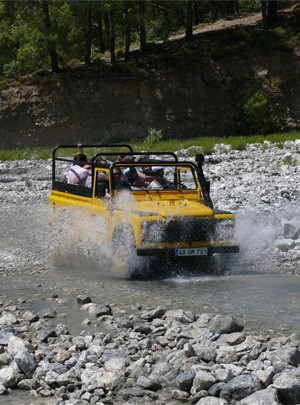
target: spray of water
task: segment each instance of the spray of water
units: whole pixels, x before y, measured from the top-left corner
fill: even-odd
[[[253,207],[248,207],[240,210],[236,216],[237,220],[237,237],[240,248],[239,260],[238,261],[240,267],[243,264],[253,265],[257,270],[268,271],[273,270],[277,260],[275,246],[277,240],[283,237],[283,225],[285,221],[291,220],[300,209],[299,204],[288,203],[281,207],[266,211],[259,211]],[[299,258],[300,260],[300,251]]]
[[[50,268],[51,264],[57,268],[77,269],[81,272],[90,271],[97,272],[100,277],[111,276],[115,275],[112,260],[115,253],[110,243],[105,243],[97,231],[99,224],[91,214],[82,210],[62,210],[57,213],[57,219],[55,225],[48,222],[51,215],[51,207],[44,203],[23,205],[8,208],[3,211],[1,236],[2,242],[1,256],[3,270],[13,271],[17,267],[21,269]],[[253,265],[259,270],[273,270],[277,260],[274,247],[277,239],[282,236],[283,222],[294,218],[299,210],[299,204],[288,203],[280,208],[267,211],[260,211],[253,207],[247,207],[237,212],[237,240],[240,247],[240,253],[231,255],[228,267],[230,271],[236,270],[240,271]],[[129,220],[130,213],[136,209],[134,199],[130,193],[120,193],[115,204],[122,204],[128,209],[124,213],[124,221]],[[148,271],[149,262],[132,254],[131,259],[132,268],[140,268],[141,273]],[[166,258],[161,258],[156,264],[156,270],[161,270],[161,274],[173,264],[167,262]],[[182,263],[178,274],[186,275],[185,267]],[[299,259],[293,262],[296,267],[299,263]],[[271,269],[267,264],[272,258]],[[158,230],[157,237],[161,237]]]

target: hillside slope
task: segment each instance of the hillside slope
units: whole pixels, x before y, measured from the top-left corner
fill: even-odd
[[[116,66],[104,72],[97,65],[89,69],[79,69],[40,80],[2,90],[0,97],[0,148],[10,148],[32,146],[52,146],[59,143],[116,141],[144,139],[150,127],[162,130],[165,138],[188,138],[202,136],[218,136],[258,132],[267,133],[300,127],[300,75],[299,44],[295,41],[286,43],[282,28],[266,32],[262,31],[260,13],[246,16],[238,16],[233,20],[221,21],[195,31],[195,40],[188,44],[179,36],[167,42],[153,45],[149,49],[149,57],[143,60],[134,59],[136,53],[132,51],[133,59],[128,65],[121,61]],[[300,10],[286,10],[281,13],[282,25],[292,21],[295,27],[300,27]]]

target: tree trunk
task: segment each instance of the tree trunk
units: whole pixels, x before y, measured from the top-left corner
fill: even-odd
[[[277,9],[278,1],[276,0],[269,0],[268,3],[268,24],[269,28],[274,28],[278,18]]]
[[[227,15],[237,13],[239,12],[239,1],[237,0],[228,0],[226,3],[226,11]]]
[[[86,37],[85,56],[85,64],[88,66],[92,65],[91,64],[91,54],[92,34],[92,13],[90,9],[87,9],[87,13],[86,15],[87,19],[86,24]]]
[[[276,0],[262,0],[262,14],[263,28],[264,30],[268,30],[269,28],[273,28],[278,19],[277,10],[278,1]]]
[[[217,19],[217,2],[212,0],[212,1],[209,2],[210,8],[211,22],[215,22]]]
[[[186,16],[185,33],[185,37],[186,41],[191,41],[193,38],[193,1],[191,0],[187,0],[187,11]]]
[[[140,27],[140,53],[142,57],[146,55],[146,50],[147,46],[146,41],[146,37],[145,18],[145,4],[144,0],[140,0],[139,3],[139,7]]]
[[[98,32],[99,42],[98,40],[100,52],[103,54],[106,50],[105,44],[104,41],[103,28],[102,17],[102,13],[100,12],[98,16]]]
[[[58,56],[56,50],[55,45],[51,39],[50,40],[51,28],[51,23],[49,11],[48,3],[46,0],[42,0],[42,8],[44,16],[44,21],[45,31],[47,38],[47,47],[51,62],[51,68],[52,72],[57,73],[59,72]]]
[[[266,1],[263,0],[262,3],[262,20],[263,28],[264,30],[268,30],[267,12]]]
[[[124,1],[123,5],[124,7],[125,25],[125,60],[128,60],[129,58],[130,46],[131,41],[130,34],[130,25],[129,12],[128,10],[129,6],[127,1],[125,0]]]
[[[108,12],[109,23],[110,29],[110,47],[111,63],[114,64],[116,63],[115,52],[115,32],[114,23],[113,12],[112,10]]]

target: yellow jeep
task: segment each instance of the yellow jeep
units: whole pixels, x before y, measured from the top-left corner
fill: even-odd
[[[209,182],[205,179],[202,168],[204,155],[196,155],[196,162],[182,161],[173,152],[140,153],[134,152],[131,146],[122,144],[115,145],[81,145],[84,149],[93,151],[93,156],[90,162],[85,162],[90,178],[90,184],[69,184],[64,175],[67,164],[71,169],[80,163],[67,156],[71,149],[75,149],[77,145],[60,145],[53,150],[52,188],[49,203],[53,207],[54,217],[59,210],[67,208],[79,212],[82,218],[90,217],[92,226],[88,231],[101,242],[108,242],[111,246],[113,267],[124,275],[137,276],[160,275],[164,276],[177,269],[193,273],[213,272],[211,263],[215,257],[240,251],[235,239],[235,216],[230,212],[214,209],[209,192]]]

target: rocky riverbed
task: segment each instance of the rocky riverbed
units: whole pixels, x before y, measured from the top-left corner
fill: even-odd
[[[92,295],[73,292],[72,311],[82,314],[81,332],[71,334],[72,319],[65,319],[64,314],[56,311],[51,304],[64,302],[64,285],[61,280],[61,290],[55,289],[48,283],[48,291],[40,296],[45,305],[31,309],[30,297],[22,294],[31,283],[36,298],[44,275],[51,272],[50,257],[53,250],[53,231],[47,224],[47,206],[45,202],[49,193],[51,173],[51,161],[37,161],[0,162],[1,241],[0,264],[1,287],[0,309],[0,401],[21,403],[60,404],[149,404],[173,405],[188,403],[204,405],[223,404],[300,404],[300,347],[296,335],[282,336],[245,332],[242,324],[231,315],[213,314],[205,310],[196,313],[183,309],[165,308],[158,303],[152,307],[133,302],[130,308],[123,308],[117,304],[117,297],[101,299],[101,292],[95,299]],[[225,145],[216,145],[214,153],[205,157],[205,171],[211,182],[211,196],[217,207],[234,211],[237,216],[238,235],[242,260],[248,261],[259,270],[300,275],[300,176],[300,140],[279,146],[266,142],[262,145],[251,145],[244,151],[232,151]],[[177,153],[184,158],[189,152],[181,150]]]

